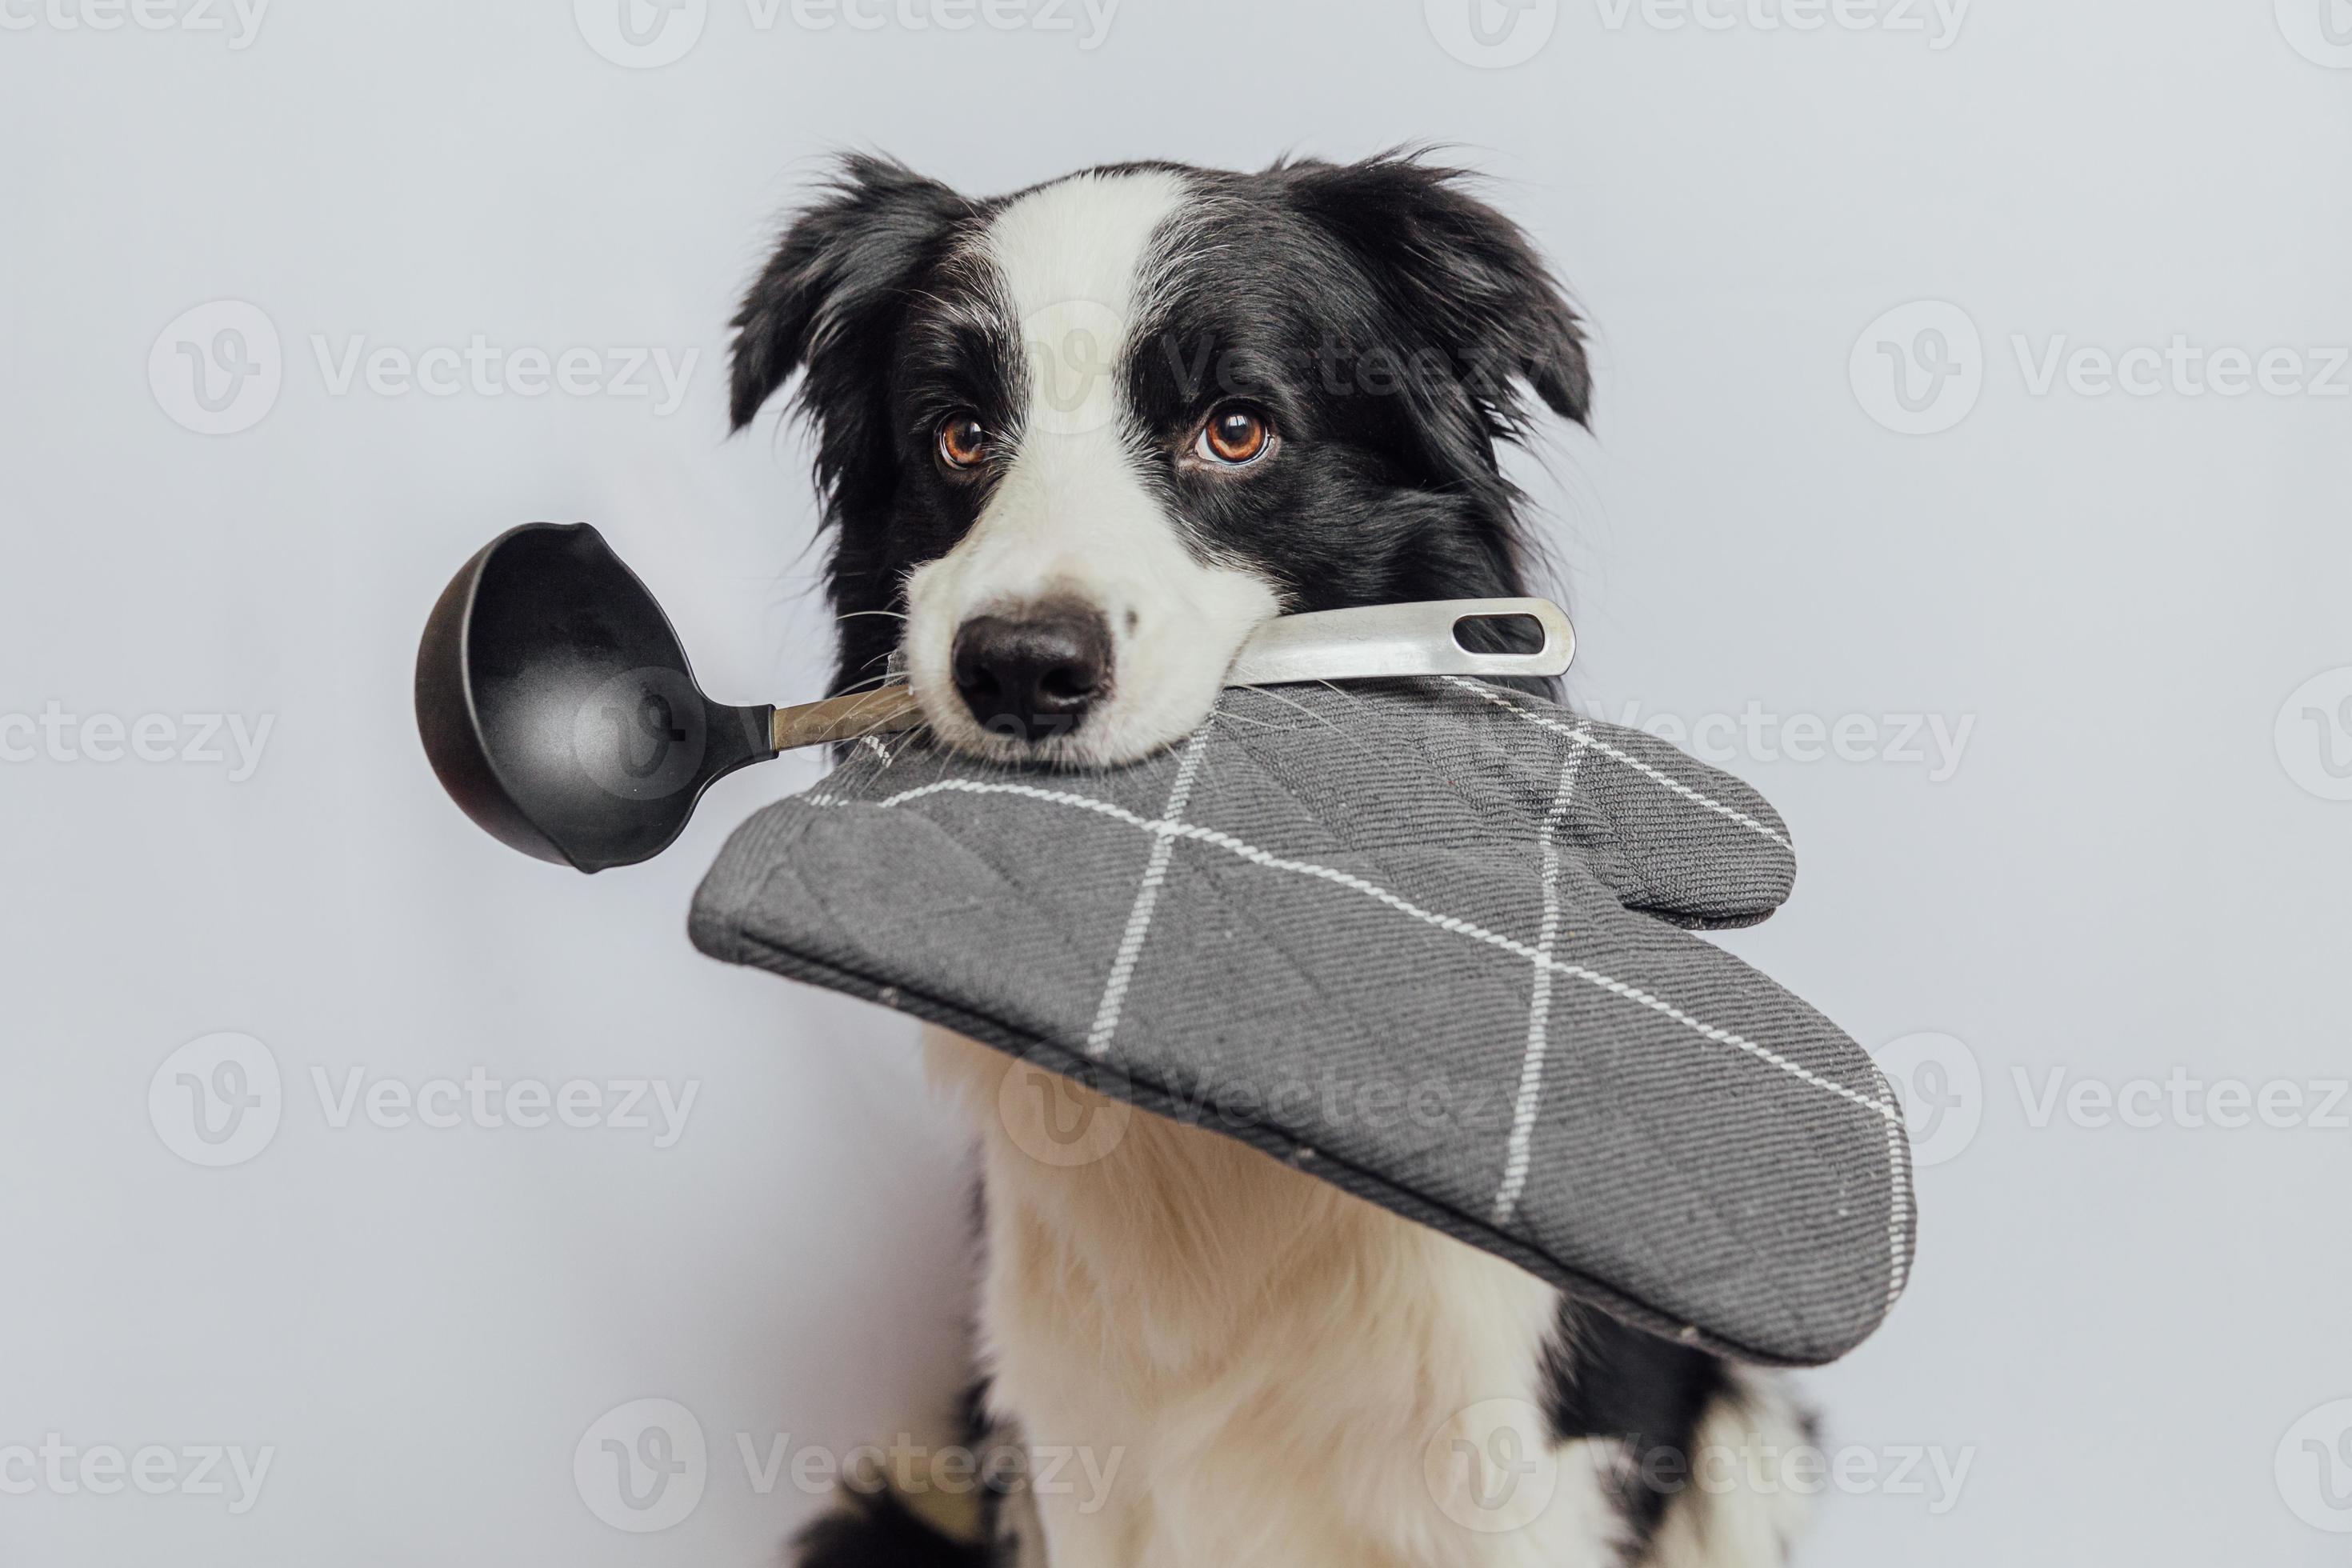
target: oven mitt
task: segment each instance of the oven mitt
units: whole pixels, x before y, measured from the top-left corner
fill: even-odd
[[[1863,1049],[1812,1008],[1694,931],[1761,921],[1789,896],[1795,863],[1783,823],[1754,790],[1645,733],[1582,718],[1545,700],[1475,680],[1435,679],[1227,691],[1204,728],[1169,752],[1120,770],[1073,772],[976,763],[906,736],[860,742],[816,789],[763,809],[733,835],[697,895],[690,932],[709,954],[872,999],[1086,1082],[1147,1110],[1215,1129],[1390,1210],[1496,1254],[1637,1326],[1759,1363],[1820,1364],[1865,1339],[1901,1293],[1915,1236],[1907,1143],[1898,1102]]]

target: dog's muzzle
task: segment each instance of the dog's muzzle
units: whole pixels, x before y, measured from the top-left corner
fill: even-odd
[[[950,658],[952,676],[960,698],[976,721],[988,731],[1030,745],[1075,731],[1088,711],[1109,694],[1114,647],[1106,617],[1091,605],[1059,599],[1013,611],[983,614],[965,621],[955,635]]]

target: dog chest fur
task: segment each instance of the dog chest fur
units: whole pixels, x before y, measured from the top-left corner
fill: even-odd
[[[1037,1503],[1055,1563],[1157,1568],[1209,1562],[1417,1565],[1612,1563],[1622,1528],[1588,1441],[1563,1446],[1549,1505],[1512,1531],[1481,1534],[1450,1518],[1440,1494],[1453,1481],[1475,1487],[1492,1478],[1444,1471],[1545,1441],[1534,1394],[1559,1294],[1514,1267],[1352,1197],[1216,1133],[1093,1101],[1087,1113],[1116,1118],[1118,1132],[1095,1160],[1065,1166],[1034,1159],[1043,1100],[1003,1091],[1005,1074],[1034,1070],[942,1030],[926,1039],[933,1075],[966,1104],[982,1138],[987,1226],[981,1332],[995,1404],[1034,1446],[1093,1447],[1109,1495],[1040,1494]]]

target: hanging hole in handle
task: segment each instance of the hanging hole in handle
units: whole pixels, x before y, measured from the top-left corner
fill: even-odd
[[[1467,653],[1483,654],[1529,655],[1541,651],[1546,645],[1545,625],[1534,616],[1519,614],[1464,616],[1455,622],[1453,630],[1457,646]]]

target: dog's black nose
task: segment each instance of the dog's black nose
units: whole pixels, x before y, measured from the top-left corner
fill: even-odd
[[[952,674],[960,695],[975,720],[992,731],[1033,743],[1075,730],[1087,710],[1108,690],[1113,648],[1107,622],[1096,609],[1080,605],[1048,603],[1017,614],[979,616],[964,623],[956,635],[951,654]]]

